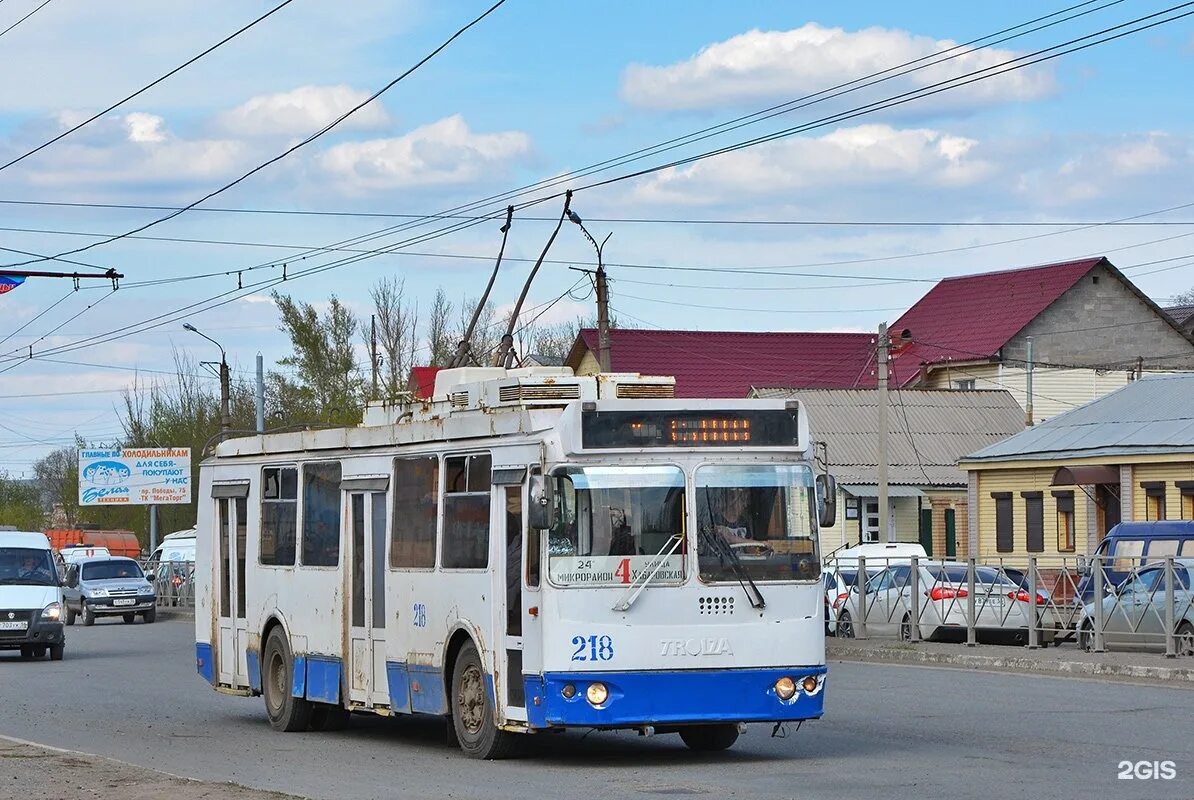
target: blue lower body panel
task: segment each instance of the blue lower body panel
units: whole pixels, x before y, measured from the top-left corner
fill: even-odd
[[[693,670],[677,671],[555,673],[525,677],[528,719],[532,727],[625,727],[643,725],[767,721],[790,721],[817,718],[823,714],[825,665],[770,669]],[[776,696],[775,682],[786,675],[799,684],[806,676],[818,677],[818,688],[810,693],[798,688],[794,697],[786,701]],[[608,690],[608,699],[600,706],[592,706],[585,697],[588,685],[602,682]],[[577,690],[572,698],[565,698],[563,688],[570,684]]]
[[[213,658],[213,649],[211,644],[198,642],[196,644],[196,665],[198,674],[204,678],[207,683],[214,685],[215,681],[215,670]]]
[[[408,667],[411,712],[418,713],[441,715],[448,713],[449,708],[445,693],[443,672],[433,667],[424,665],[413,665]]]
[[[260,693],[262,689],[260,661],[257,651],[250,649],[246,649],[246,662],[250,689],[256,693]]]
[[[411,713],[411,699],[407,666],[404,662],[387,662],[386,668],[391,710],[395,713]]]
[[[341,674],[341,661],[335,657],[307,654],[306,659],[306,697],[309,701],[340,705]]]

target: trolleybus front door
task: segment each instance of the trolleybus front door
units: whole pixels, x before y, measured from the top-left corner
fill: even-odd
[[[216,499],[217,536],[219,557],[217,563],[220,590],[218,623],[218,683],[240,688],[249,687],[246,652],[247,634],[245,591],[245,561],[247,506],[246,497],[223,497]]]
[[[350,629],[348,654],[349,664],[348,696],[353,703],[372,705],[390,705],[385,658],[385,553],[387,530],[387,494],[381,491],[349,492],[351,568],[349,575]]]
[[[502,521],[502,546],[497,549],[502,554],[494,574],[497,584],[494,597],[502,599],[493,605],[499,612],[495,627],[503,634],[498,639],[502,644],[495,656],[498,667],[498,690],[503,692],[502,702],[507,720],[526,721],[523,655],[525,604],[526,597],[523,574],[523,554],[526,531],[526,516],[524,512],[525,484],[495,486],[495,502],[502,505],[493,518]]]

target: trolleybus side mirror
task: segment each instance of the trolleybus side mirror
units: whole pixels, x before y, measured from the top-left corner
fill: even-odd
[[[531,529],[549,529],[555,526],[555,506],[551,479],[540,474],[530,475],[529,494],[528,524]]]
[[[837,488],[835,479],[826,473],[816,476],[815,486],[819,525],[824,528],[833,527],[836,522]]]

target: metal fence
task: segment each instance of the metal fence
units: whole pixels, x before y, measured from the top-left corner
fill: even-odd
[[[897,637],[908,642],[929,639],[975,644],[980,641],[1027,645],[1031,648],[1071,642],[1090,652],[1103,652],[1109,649],[1156,649],[1168,656],[1194,655],[1194,559],[1167,557],[1145,559],[1127,556],[1032,557],[1015,561],[939,561],[923,558],[830,560],[825,566],[826,614],[829,633],[845,638]]]
[[[157,605],[161,607],[194,607],[194,561],[148,561],[143,563],[142,568],[148,580],[154,585]]]

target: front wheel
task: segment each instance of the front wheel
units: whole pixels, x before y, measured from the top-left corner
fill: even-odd
[[[74,625],[76,617],[76,613],[73,608],[68,605],[67,604],[65,612],[66,613],[65,624],[69,626]]]
[[[694,726],[682,728],[679,733],[686,746],[695,751],[709,752],[726,750],[735,743],[739,735],[737,725],[732,724]]]
[[[122,615],[122,618],[125,624],[134,624],[136,617],[136,613],[127,613]]]
[[[147,624],[152,623],[156,620],[156,606],[142,612],[142,621]]]
[[[304,698],[292,696],[291,689],[293,685],[293,660],[285,632],[281,627],[275,627],[268,636],[264,652],[263,693],[269,722],[274,729],[285,732],[302,731],[308,729],[312,714],[312,704]]]
[[[1184,622],[1178,626],[1176,633],[1176,651],[1178,655],[1185,656],[1194,656],[1194,627],[1188,622]]]
[[[1093,624],[1088,620],[1083,622],[1079,631],[1077,639],[1077,644],[1079,649],[1086,652],[1092,652],[1094,648]]]
[[[454,666],[452,680],[452,719],[453,729],[462,751],[470,757],[482,759],[502,759],[512,754],[515,746],[515,735],[497,728],[478,652],[470,641],[461,649]]]
[[[52,661],[59,661],[63,660],[64,654],[64,647],[63,643],[58,645],[51,645],[49,648],[49,656]]]
[[[83,624],[85,626],[93,626],[96,620],[96,616],[93,610],[84,604],[81,613]]]

